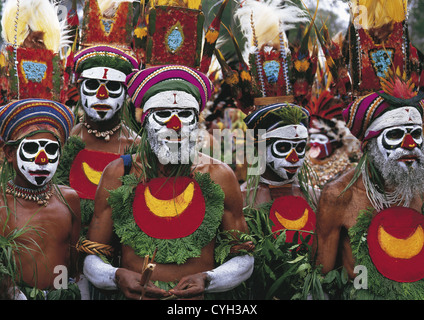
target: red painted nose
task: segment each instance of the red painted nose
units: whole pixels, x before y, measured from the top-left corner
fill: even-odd
[[[298,155],[297,154],[293,148],[288,155],[286,157],[286,161],[290,162],[291,163],[295,163],[299,161]]]
[[[176,117],[175,113],[168,121],[166,124],[166,126],[168,129],[172,129],[176,131],[179,131],[181,129],[182,125],[181,121],[177,115]]]
[[[410,134],[406,134],[402,142],[401,147],[405,149],[410,150],[411,150],[418,146]]]
[[[99,99],[107,99],[109,97],[108,92],[104,84],[101,84],[98,90],[97,89],[96,97]]]
[[[39,165],[44,165],[48,163],[48,158],[45,152],[44,151],[43,149],[36,157],[35,159],[35,163]]]

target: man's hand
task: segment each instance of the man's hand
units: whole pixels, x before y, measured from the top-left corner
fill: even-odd
[[[230,252],[231,253],[238,253],[242,250],[244,250],[248,252],[253,252],[255,248],[255,246],[252,241],[248,241],[246,242],[241,244],[237,244],[231,247]]]
[[[182,278],[179,282],[173,289],[169,290],[170,293],[174,295],[178,298],[186,298],[203,299],[203,295],[205,290],[205,284],[207,280],[207,274],[203,273],[197,273],[197,274],[186,276]]]
[[[115,276],[117,285],[127,298],[132,299],[138,300],[145,299],[157,299],[164,298],[170,296],[168,292],[155,286],[152,282],[149,282],[147,286],[142,286],[140,282],[141,281],[141,277],[140,273],[134,272],[130,270],[124,268],[120,268],[116,271]]]

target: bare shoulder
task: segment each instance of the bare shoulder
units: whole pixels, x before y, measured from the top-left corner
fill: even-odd
[[[124,124],[122,127],[122,136],[121,134],[122,139],[125,139],[128,146],[129,146],[134,143],[134,144],[138,144],[140,141],[140,137],[136,132],[126,125]]]
[[[62,185],[57,185],[58,188],[65,199],[74,200],[78,200],[80,199],[76,191],[72,188],[68,186]]]
[[[234,172],[228,165],[221,161],[204,154],[199,154],[198,162],[196,162],[196,166],[195,170],[196,172],[209,173],[212,180],[216,183],[221,185],[224,184],[224,185],[236,183],[238,191],[240,189],[239,184],[236,177]]]
[[[124,167],[124,163],[122,158],[120,157],[110,162],[105,168],[103,172],[105,175],[106,173],[109,175],[121,175],[123,174],[119,174],[122,169],[123,171]]]
[[[121,178],[124,174],[124,163],[123,158],[119,157],[108,164],[103,171],[98,187],[96,195],[100,190],[112,190],[117,188],[122,185]]]
[[[269,187],[265,185],[260,183],[254,186],[248,186],[248,182],[244,182],[240,187],[241,192],[243,197],[243,200],[245,205],[249,205],[253,204],[256,207],[264,203],[271,201],[272,199],[270,192]]]
[[[336,204],[340,205],[342,203],[349,202],[353,194],[353,189],[358,187],[357,180],[350,188],[346,189],[346,188],[353,179],[355,169],[353,168],[344,173],[336,179],[327,183],[324,187],[321,193],[320,198],[320,202],[330,204]]]
[[[82,125],[83,124],[79,123],[75,125],[72,129],[70,133],[71,137],[73,135],[79,135],[81,131],[82,127]]]
[[[57,185],[58,190],[59,189],[60,193],[60,197],[63,197],[63,200],[66,202],[65,205],[69,206],[73,214],[74,214],[78,217],[80,217],[80,198],[75,190],[68,186],[62,185]]]

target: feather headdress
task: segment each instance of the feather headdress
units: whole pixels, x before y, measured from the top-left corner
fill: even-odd
[[[70,43],[65,19],[61,23],[58,18],[58,6],[53,4],[48,0],[21,0],[19,3],[15,0],[10,0],[6,2],[1,23],[2,25],[2,35],[5,41],[14,45],[21,46],[31,32],[43,32],[43,41],[46,48],[56,53],[59,52],[60,48],[65,45]]]
[[[43,0],[7,0],[5,4],[2,19],[2,35],[6,44],[2,53],[5,62],[0,73],[0,89],[5,95],[2,99],[6,102],[16,99],[35,98],[48,99],[63,102],[67,100],[66,93],[68,89],[70,76],[66,67],[67,60],[72,43],[71,34],[66,19],[60,20],[58,14],[58,8],[57,1]]]
[[[299,23],[305,23],[309,21],[308,13],[290,1],[285,1],[283,6],[279,0],[265,0],[261,1],[251,0],[245,0],[235,12],[235,17],[240,21],[240,28],[247,41],[246,42],[244,55],[249,63],[251,70],[255,103],[257,107],[280,102],[298,102],[297,98],[304,94],[298,95],[298,88],[304,88],[304,82],[303,75],[306,71],[313,74],[315,70],[309,59],[309,51],[307,55],[303,50],[308,44],[310,27],[301,40],[302,45],[293,47],[289,45],[286,32],[297,27]],[[294,75],[290,70],[300,73]]]
[[[351,0],[351,9],[355,19],[355,23],[361,25],[364,29],[377,28],[381,27],[391,22],[401,22],[406,20],[408,0],[389,0],[391,1],[383,0]]]
[[[132,3],[134,1],[132,0],[97,0],[98,5],[101,15],[104,17],[112,18],[116,13],[120,4],[124,2],[128,2]]]
[[[407,75],[404,73],[400,73],[399,69],[395,72],[391,71],[387,74],[387,78],[380,78],[382,90],[379,94],[387,101],[394,106],[400,106],[411,105],[411,106],[420,105],[422,109],[424,106],[424,93],[417,90],[411,78],[407,78]]]
[[[281,40],[282,36],[286,46],[286,51],[288,51],[286,31],[294,29],[298,23],[304,22],[308,21],[307,13],[298,7],[290,1],[285,1],[283,6],[280,0],[269,0],[263,1],[247,0],[235,11],[235,17],[239,20],[242,33],[247,40],[246,47],[247,53],[251,53],[255,48],[259,49],[265,45],[272,46],[280,50]]]
[[[200,10],[201,8],[201,0],[155,0],[154,3],[157,6],[167,6],[184,7],[190,9]]]
[[[342,119],[342,112],[344,107],[343,103],[334,98],[330,91],[324,90],[317,96],[313,96],[310,103],[307,108],[310,113],[311,117],[316,117],[329,120],[334,119]]]
[[[134,14],[133,5],[131,0],[86,0],[83,7],[83,16],[82,23],[80,27],[80,32],[81,36],[79,40],[80,50],[95,45],[111,45],[126,51],[128,53],[132,52],[131,46],[133,39],[133,26],[132,22]]]

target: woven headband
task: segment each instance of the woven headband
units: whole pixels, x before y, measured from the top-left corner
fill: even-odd
[[[60,103],[43,99],[24,99],[6,104],[0,108],[0,136],[3,142],[15,141],[23,137],[32,132],[40,130],[45,130],[50,131],[58,137],[63,145],[66,141],[74,124],[74,117],[72,111],[67,107]]]
[[[197,70],[187,67],[179,65],[168,65],[148,68],[143,70],[134,72],[127,76],[126,83],[129,95],[136,108],[143,109],[144,104],[146,101],[146,97],[151,97],[152,93],[157,93],[160,91],[165,91],[171,89],[178,89],[180,86],[180,90],[194,95],[199,101],[199,111],[202,111],[210,97],[213,89],[213,85],[207,76]],[[175,86],[171,83],[175,80]],[[195,94],[192,90],[198,91]],[[163,85],[165,81],[167,85]],[[182,85],[182,83],[186,83],[186,85]]]
[[[380,124],[371,130],[368,130],[372,125],[375,122],[386,113],[394,114],[389,118],[393,119],[386,123],[387,126],[411,123],[416,123],[415,117],[414,115],[414,120],[409,121],[409,117],[406,117],[403,121],[402,113],[406,106],[418,111],[418,116],[423,114],[423,109],[420,103],[411,103],[407,100],[404,100],[404,104],[402,107],[400,104],[394,105],[381,96],[381,92],[375,92],[359,98],[350,104],[343,112],[343,116],[347,127],[354,136],[363,142],[372,138],[379,134],[384,125]],[[399,117],[395,116],[397,109],[399,112]]]
[[[82,72],[91,68],[106,68],[114,69],[128,75],[133,69],[137,69],[139,65],[137,59],[118,48],[111,46],[100,45],[98,46],[93,46],[82,50],[77,53],[74,58],[74,68],[77,79],[79,78]]]

